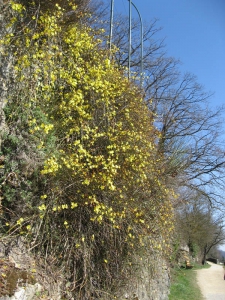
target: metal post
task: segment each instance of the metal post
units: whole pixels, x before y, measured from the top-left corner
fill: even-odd
[[[131,38],[132,40],[131,33],[132,25],[131,20],[132,16],[131,15],[131,8],[132,0],[128,0],[129,2],[129,43],[128,58],[128,78],[130,78],[130,74],[131,62]]]
[[[110,58],[111,56],[111,50],[112,44],[113,28],[113,23],[114,7],[114,0],[111,0],[111,5],[110,20],[110,33],[109,40],[109,44]]]
[[[128,59],[128,78],[130,78],[131,60],[131,53],[132,47],[131,49],[132,43],[132,5],[133,5],[137,12],[139,16],[141,27],[141,44],[140,63],[140,70],[141,76],[140,74],[141,80],[140,78],[141,86],[143,85],[143,24],[141,15],[135,4],[131,1],[133,0],[128,0],[129,2],[129,40]],[[111,0],[111,4],[110,21],[110,30],[109,43],[110,59],[111,57],[112,40],[113,32],[113,26],[114,6],[114,0]]]
[[[141,46],[140,61],[140,68],[141,76],[140,74],[141,80],[140,78],[141,86],[143,85],[143,24],[141,15],[139,11],[134,3],[132,3],[132,4],[136,10],[139,16],[141,27]]]

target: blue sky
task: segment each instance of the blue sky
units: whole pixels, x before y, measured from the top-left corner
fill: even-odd
[[[204,86],[206,91],[211,91],[216,93],[210,100],[210,106],[216,107],[225,104],[225,11],[225,0],[132,0],[140,12],[144,21],[151,22],[154,18],[158,19],[158,27],[163,27],[160,33],[156,34],[158,38],[166,38],[165,42],[168,55],[179,59],[182,63],[180,70],[183,72],[189,72],[197,76],[197,81]],[[129,4],[128,0],[114,0],[115,10],[115,14],[120,11],[128,16]],[[133,7],[132,12],[133,17],[138,17],[137,13]]]
[[[157,38],[165,38],[165,42],[168,56],[172,56],[181,61],[180,72],[189,72],[197,76],[197,82],[204,86],[206,91],[210,91],[216,93],[209,100],[210,106],[213,108],[224,105],[225,107],[225,0],[132,0],[140,12],[143,20],[147,22],[158,18],[157,26],[163,29],[157,34]],[[119,12],[128,15],[129,9],[129,4],[128,0],[114,0],[115,10],[115,14]],[[137,12],[132,7],[132,16],[138,18]],[[225,244],[220,248],[225,251]],[[103,0],[109,2],[112,0]]]

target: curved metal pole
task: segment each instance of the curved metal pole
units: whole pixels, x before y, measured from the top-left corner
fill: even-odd
[[[143,23],[141,15],[135,4],[131,2],[132,6],[133,5],[137,12],[139,16],[141,27],[141,48],[140,61],[141,81],[140,79],[141,85],[142,87],[143,83]]]
[[[132,5],[133,5],[137,12],[139,16],[141,27],[141,47],[140,62],[140,66],[141,78],[140,80],[141,84],[142,87],[143,83],[143,23],[141,15],[138,9],[134,3],[133,4],[132,0],[128,0],[129,2],[129,40],[128,59],[128,78],[130,78],[131,61],[131,57],[132,33],[132,8],[131,10]],[[111,4],[110,21],[110,32],[109,41],[110,59],[111,57],[112,37],[113,35],[113,25],[114,5],[114,0],[111,0]]]
[[[132,24],[131,18],[132,20],[131,12],[132,12],[131,8],[132,0],[128,0],[129,2],[129,42],[128,57],[128,78],[130,78],[130,74],[131,62],[131,48],[132,38],[131,34]]]
[[[110,20],[110,32],[109,41],[109,45],[110,57],[111,55],[112,39],[113,33],[113,23],[114,7],[114,0],[111,0],[111,5]]]

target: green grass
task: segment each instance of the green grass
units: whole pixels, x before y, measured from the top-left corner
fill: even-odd
[[[203,266],[203,267],[199,265],[195,265],[193,269],[177,269],[172,271],[174,271],[172,275],[172,283],[170,291],[169,300],[202,300],[204,299],[197,284],[196,275],[197,275],[195,271],[194,270],[211,267],[209,265]]]

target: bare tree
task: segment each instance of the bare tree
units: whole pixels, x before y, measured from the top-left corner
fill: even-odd
[[[224,180],[225,152],[224,147],[221,141],[221,131],[222,125],[221,114],[225,111],[221,107],[215,110],[211,110],[208,105],[208,100],[212,97],[213,93],[207,92],[197,81],[195,76],[189,73],[182,75],[179,71],[179,61],[167,56],[165,51],[164,40],[157,40],[157,34],[159,30],[156,26],[156,19],[149,24],[145,24],[144,29],[144,59],[143,64],[145,77],[143,89],[144,97],[149,108],[153,115],[155,124],[160,133],[160,136],[158,145],[161,158],[165,159],[164,171],[164,175],[169,176],[170,180],[175,177],[177,182],[179,176],[179,186],[185,186],[200,191],[208,196],[208,200],[212,203],[223,203],[219,189],[224,188]],[[118,14],[115,19],[114,24],[114,35],[113,42],[118,49],[115,58],[120,65],[127,65],[128,57],[128,18]],[[139,75],[140,57],[140,27],[139,20],[133,20],[132,25],[132,44],[131,67],[132,71],[136,72],[138,80]],[[109,25],[105,22],[106,35]]]
[[[215,214],[209,205],[207,199],[203,197],[200,193],[194,193],[191,200],[189,195],[189,204],[187,204],[178,212],[177,217],[177,230],[183,240],[189,247],[193,255],[200,255],[203,265],[205,262],[208,254],[219,245],[224,243],[225,239],[225,225],[223,221],[222,215]]]

